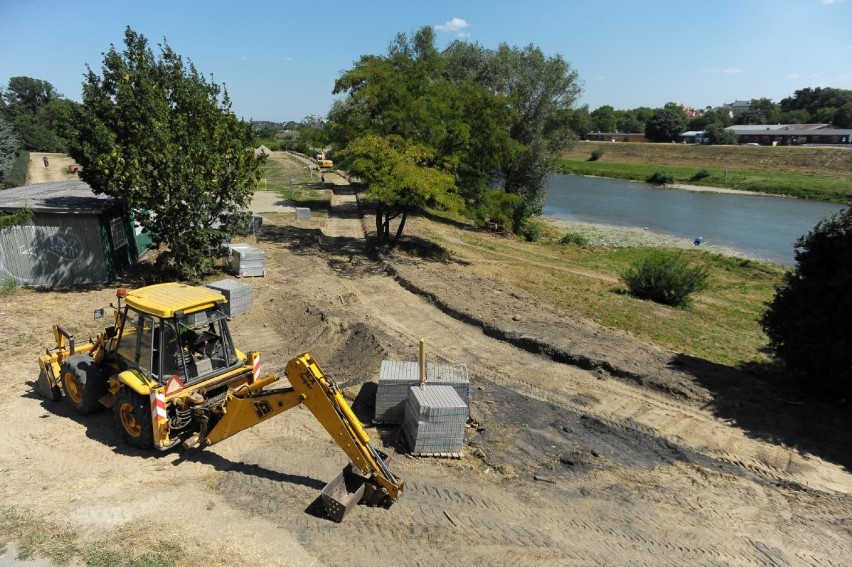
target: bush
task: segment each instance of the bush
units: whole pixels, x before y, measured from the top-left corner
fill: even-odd
[[[16,158],[14,163],[3,179],[3,187],[18,187],[26,185],[26,180],[28,172],[30,153],[25,150],[18,150]]]
[[[543,229],[542,224],[539,220],[528,219],[524,224],[521,231],[521,235],[526,240],[530,242],[535,242],[541,239]]]
[[[18,287],[18,282],[14,279],[10,277],[5,279],[0,282],[0,297],[5,297],[13,295],[17,291]]]
[[[695,173],[690,179],[690,181],[697,181],[711,176],[711,172],[705,169],[702,169]]]
[[[791,371],[796,381],[811,395],[831,399],[852,397],[852,297],[848,287],[852,279],[852,210],[848,207],[835,215],[818,223],[810,233],[799,238],[795,252],[796,266],[778,287],[774,298],[760,321],[770,340],[770,347]]]
[[[602,148],[595,148],[591,153],[591,157],[590,155],[589,161],[596,161],[602,157],[604,153],[604,149]]]
[[[588,238],[584,235],[580,233],[568,231],[560,240],[560,244],[565,245],[575,244],[578,246],[586,246],[588,243]]]
[[[657,171],[645,180],[649,183],[661,185],[670,184],[674,182],[674,178],[672,174],[662,171]]]
[[[626,284],[631,295],[641,299],[648,299],[655,302],[676,307],[680,307],[686,305],[691,294],[702,291],[707,288],[708,273],[705,268],[692,266],[676,254],[668,252],[655,252],[645,259],[636,262],[621,274],[621,280]]]

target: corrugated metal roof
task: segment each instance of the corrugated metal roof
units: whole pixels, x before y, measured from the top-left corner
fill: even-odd
[[[120,200],[104,195],[95,195],[89,185],[82,181],[75,180],[71,181],[51,182],[0,190],[0,210],[12,211],[22,209],[27,207],[36,212],[71,213],[96,213],[122,204]]]

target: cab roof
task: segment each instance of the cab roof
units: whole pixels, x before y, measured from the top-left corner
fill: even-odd
[[[153,285],[128,291],[126,297],[126,304],[141,312],[162,318],[172,318],[179,312],[188,313],[210,308],[219,303],[225,303],[226,299],[223,295],[208,288],[192,286],[175,282]]]

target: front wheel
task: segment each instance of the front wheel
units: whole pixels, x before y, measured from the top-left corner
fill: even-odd
[[[61,379],[66,398],[74,409],[81,414],[89,414],[103,407],[99,400],[107,393],[107,384],[103,377],[97,364],[91,356],[83,355],[75,355],[67,358],[61,365]]]
[[[145,449],[153,447],[153,430],[150,400],[125,386],[120,389],[115,396],[113,408],[115,420],[124,440],[130,445]]]

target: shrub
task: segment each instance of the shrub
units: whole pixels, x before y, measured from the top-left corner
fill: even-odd
[[[592,151],[590,156],[589,161],[596,161],[602,157],[604,153],[604,149],[602,148],[597,148]]]
[[[565,245],[575,244],[578,246],[586,246],[588,243],[588,238],[584,235],[577,232],[573,232],[569,231],[559,240],[560,244]]]
[[[690,179],[692,181],[697,181],[711,176],[711,172],[705,169],[702,169],[695,173]]]
[[[543,229],[542,224],[540,221],[532,219],[528,219],[524,224],[521,231],[521,235],[526,241],[535,242],[541,239]]]
[[[657,171],[645,180],[649,183],[661,185],[674,183],[674,178],[672,174],[662,171]]]
[[[17,151],[16,158],[14,163],[3,179],[3,186],[8,187],[18,187],[26,185],[26,180],[28,171],[30,155],[28,151],[22,149]]]
[[[17,291],[18,287],[18,283],[14,278],[9,277],[0,282],[0,297],[4,297],[13,295]]]
[[[707,288],[708,273],[705,268],[692,266],[676,254],[669,252],[654,252],[648,257],[633,264],[621,274],[621,280],[626,284],[631,295],[641,299],[648,299],[655,302],[676,307],[680,307],[686,305],[691,294],[702,291]]]
[[[849,292],[849,284],[852,279],[852,210],[848,207],[832,217],[819,222],[811,232],[797,239],[795,252],[796,266],[778,287],[774,298],[760,321],[770,341],[770,347],[791,371],[797,383],[812,395],[832,399],[852,397],[852,316],[852,296]]]

